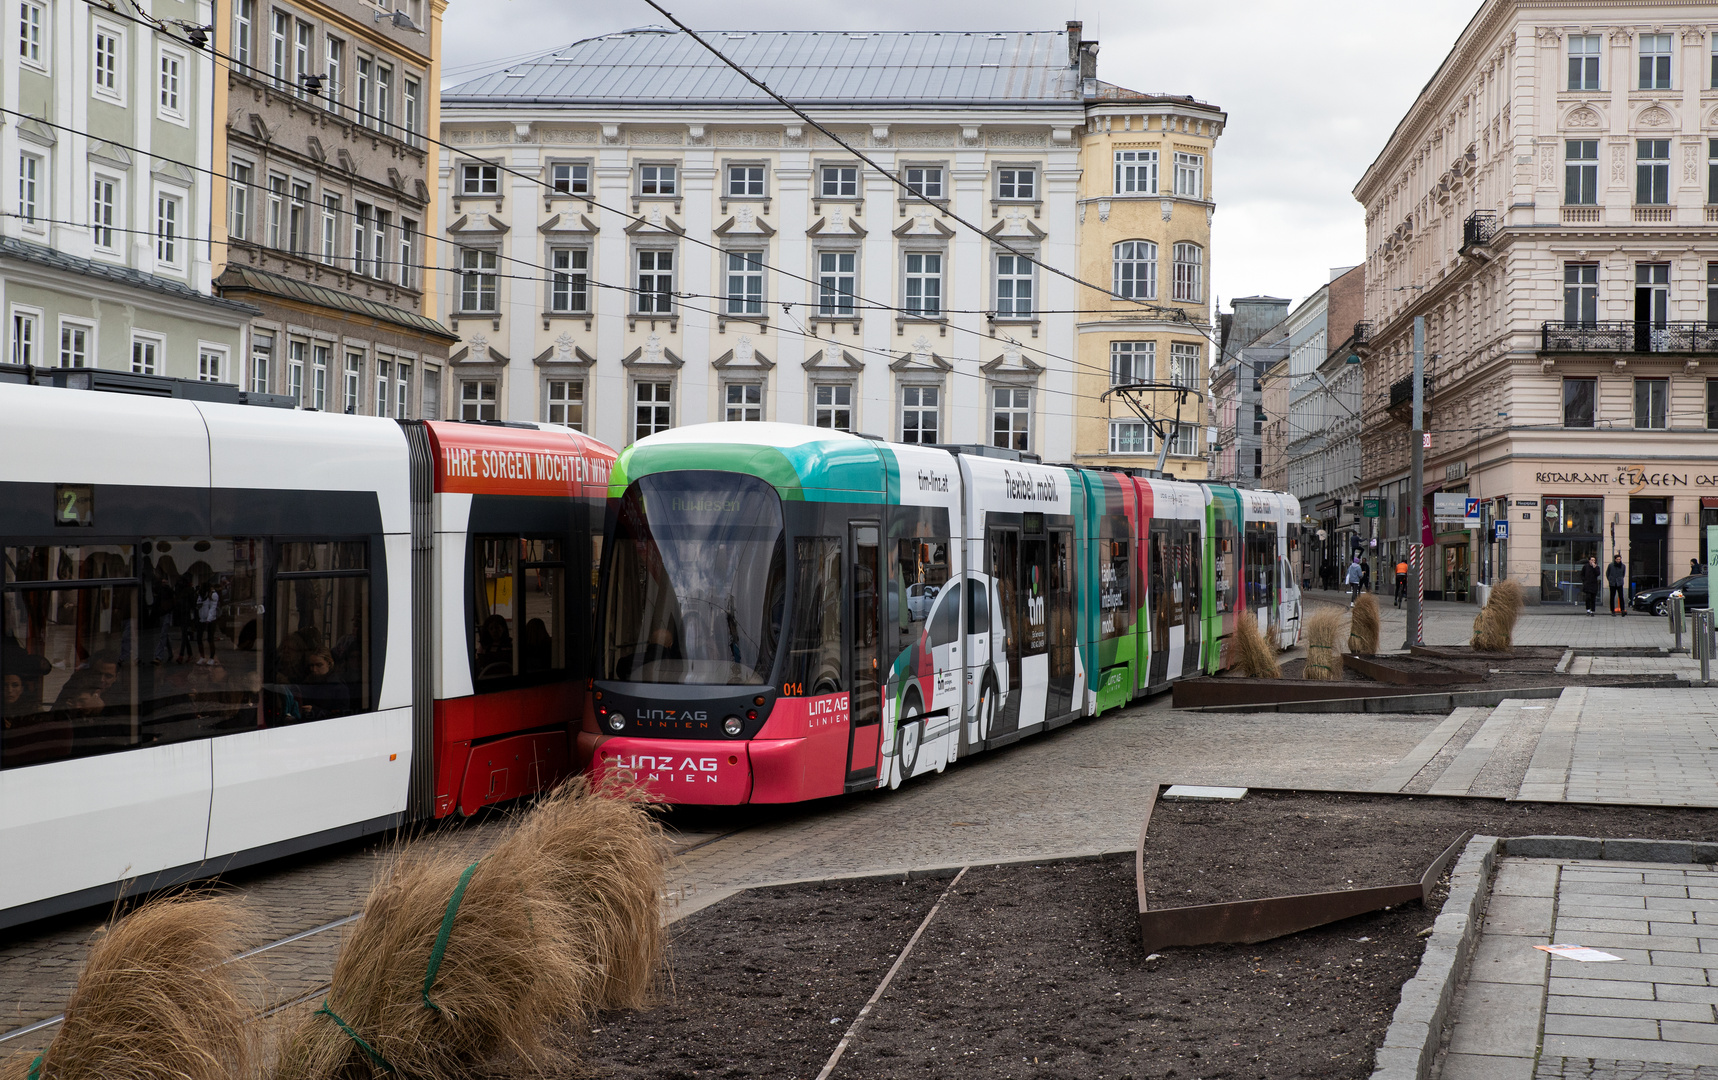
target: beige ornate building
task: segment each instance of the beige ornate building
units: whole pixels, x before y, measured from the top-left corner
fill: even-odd
[[[685,35],[647,28],[592,39],[450,89],[443,95],[442,230],[459,275],[448,279],[448,320],[462,340],[450,356],[455,416],[568,422],[618,446],[666,427],[715,420],[770,419],[861,431],[903,441],[1001,444],[1052,460],[1109,459],[1110,340],[1121,337],[1156,352],[1159,373],[1181,361],[1203,388],[1203,337],[1165,312],[1181,309],[1204,321],[1211,146],[1223,114],[1187,100],[1137,96],[1096,79],[1097,46],[1072,22],[1065,33],[716,33],[711,42],[813,115],[827,119],[840,144],[767,99]],[[1151,299],[1155,321],[1107,294],[1115,286]],[[1145,465],[1136,434],[1114,461]],[[1077,270],[1092,290],[1032,262]],[[840,143],[862,150],[891,175],[871,169]],[[1121,240],[1138,241],[1122,268],[1115,253]],[[1190,244],[1176,280],[1176,241]]]
[[[1718,523],[1718,473],[1712,451],[1718,420],[1718,334],[1712,330],[1718,291],[1718,67],[1711,5],[1691,3],[1585,4],[1486,0],[1354,191],[1367,220],[1367,317],[1374,329],[1365,365],[1363,493],[1384,496],[1383,543],[1393,559],[1418,523],[1407,498],[1409,367],[1413,318],[1426,317],[1430,440],[1424,478],[1428,512],[1437,493],[1478,500],[1477,528],[1458,518],[1435,524],[1428,587],[1434,595],[1465,596],[1470,583],[1507,575],[1525,585],[1533,602],[1578,601],[1578,568],[1588,555],[1622,555],[1636,587],[1672,582],[1706,559],[1703,524]]]

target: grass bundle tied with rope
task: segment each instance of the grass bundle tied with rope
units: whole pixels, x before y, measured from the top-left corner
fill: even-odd
[[[1510,652],[1513,646],[1513,630],[1525,603],[1520,583],[1507,579],[1493,586],[1488,601],[1475,618],[1471,647],[1477,651]]]
[[[3,1080],[235,1080],[252,1076],[251,1012],[237,988],[235,966],[225,962],[236,952],[241,918],[237,901],[226,898],[188,896],[149,902],[116,921],[94,941],[65,1009],[65,1018],[45,1052],[14,1054],[0,1069]]]
[[[1256,618],[1250,611],[1243,611],[1237,618],[1232,647],[1232,659],[1239,673],[1252,678],[1280,678],[1281,671],[1273,650],[1261,635]]]
[[[438,1080],[537,1071],[556,1065],[562,1026],[581,1023],[599,1009],[645,1005],[657,987],[665,939],[660,909],[666,853],[659,824],[636,790],[595,791],[581,778],[567,783],[528,812],[505,839],[478,862],[405,849],[372,894],[337,955],[331,990],[321,1009],[299,1020],[283,1039],[275,1080],[326,1080],[395,1074],[419,1080]]]
[[[1348,650],[1351,654],[1368,656],[1377,654],[1379,648],[1381,615],[1375,595],[1363,591],[1354,602],[1350,615],[1350,630],[1348,638]]]
[[[1307,618],[1306,629],[1308,644],[1308,653],[1302,676],[1307,680],[1338,681],[1342,678],[1342,652],[1337,643],[1342,629],[1344,611],[1337,608],[1321,605]]]

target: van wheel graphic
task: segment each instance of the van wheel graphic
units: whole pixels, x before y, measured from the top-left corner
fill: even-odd
[[[981,684],[980,696],[978,704],[979,740],[989,740],[992,736],[1000,703],[998,690],[994,674],[987,672]]]
[[[896,750],[897,766],[891,781],[891,788],[898,788],[901,782],[913,773],[922,738],[922,725],[919,720],[923,711],[917,691],[909,691],[904,702],[901,715],[897,723],[897,741]]]

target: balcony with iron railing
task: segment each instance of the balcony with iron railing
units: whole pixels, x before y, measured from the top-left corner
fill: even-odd
[[[1475,211],[1466,218],[1463,225],[1463,241],[1461,250],[1466,251],[1471,248],[1487,246],[1498,233],[1498,219],[1495,211]]]
[[[1697,321],[1656,323],[1644,321],[1547,321],[1542,324],[1540,352],[1549,353],[1693,353],[1718,352],[1718,323]]]
[[[1391,383],[1387,409],[1393,413],[1405,413],[1411,410],[1413,395],[1413,376],[1409,374]],[[1422,405],[1429,409],[1432,399],[1432,377],[1425,373],[1422,377]]]

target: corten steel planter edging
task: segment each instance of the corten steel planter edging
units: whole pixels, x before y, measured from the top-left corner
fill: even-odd
[[[1361,654],[1344,654],[1344,664],[1378,682],[1403,686],[1432,687],[1450,685],[1462,685],[1483,682],[1486,677],[1484,673],[1432,664],[1421,670],[1406,670]]]
[[[1140,836],[1135,863],[1141,939],[1147,954],[1169,946],[1257,943],[1416,900],[1423,902],[1472,834],[1465,834],[1436,858],[1417,881],[1361,889],[1297,894],[1268,898],[1155,910],[1150,909],[1145,886],[1145,847],[1158,793],[1154,789]]]

